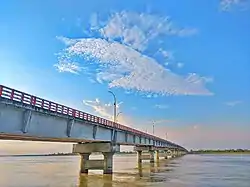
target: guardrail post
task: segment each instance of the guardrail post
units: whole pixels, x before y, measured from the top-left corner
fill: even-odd
[[[11,93],[10,99],[13,100],[14,96],[14,90],[12,90]]]
[[[2,96],[3,90],[3,86],[1,84],[0,86],[0,98]]]

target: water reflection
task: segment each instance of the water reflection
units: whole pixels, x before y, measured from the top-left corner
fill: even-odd
[[[141,186],[139,183],[143,182],[144,185],[146,181],[147,182],[161,182],[165,180],[164,177],[161,177],[157,176],[157,173],[166,171],[165,170],[164,168],[165,164],[164,162],[158,162],[154,163],[144,162],[145,163],[140,163],[138,164],[136,172],[134,174],[130,173],[115,173],[112,175],[105,175],[99,174],[101,175],[93,174],[95,175],[87,174],[80,174],[79,177],[79,183],[78,187],[108,187],[123,186],[121,185],[128,186]]]
[[[111,187],[113,186],[112,183],[113,176],[108,174],[102,175],[92,175],[84,174],[80,174],[79,179],[79,183],[78,187],[94,187],[98,186],[103,187]]]
[[[0,187],[50,187],[106,187],[142,187],[146,186],[161,187],[169,186],[180,187],[191,187],[196,186],[208,187],[214,184],[214,186],[233,187],[249,187],[250,181],[249,175],[250,171],[249,162],[250,164],[250,156],[231,156],[219,155],[215,156],[209,155],[202,156],[196,155],[189,155],[176,159],[167,160],[161,159],[159,163],[151,164],[147,161],[137,166],[136,156],[123,155],[115,157],[114,162],[114,171],[113,175],[103,175],[101,171],[90,171],[89,175],[83,174],[79,175],[79,157],[8,157],[0,158]]]

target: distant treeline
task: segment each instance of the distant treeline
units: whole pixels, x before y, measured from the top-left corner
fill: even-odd
[[[229,149],[221,150],[217,149],[219,150],[194,150],[196,151],[192,150],[188,153],[193,154],[210,154],[225,153],[249,153],[250,155],[250,150],[246,149]]]
[[[63,153],[57,152],[59,153],[43,154],[28,154],[24,155],[26,154],[18,155],[0,155],[0,157],[25,157],[30,156],[28,157],[32,156],[30,157],[35,156],[74,156],[79,154],[75,153]],[[137,152],[129,151],[126,151],[122,152],[118,152],[115,154],[134,154]],[[97,153],[91,153],[94,155],[98,155],[102,153],[95,152]]]

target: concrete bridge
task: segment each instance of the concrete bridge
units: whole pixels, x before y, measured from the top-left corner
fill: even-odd
[[[147,133],[102,118],[50,101],[1,85],[0,86],[0,139],[13,140],[45,141],[62,142],[74,142],[73,149],[73,153],[79,153],[81,156],[81,173],[87,173],[89,169],[103,169],[104,173],[112,173],[113,163],[113,154],[120,151],[120,145],[130,145],[135,146],[135,150],[138,154],[138,163],[140,163],[144,160],[150,160],[151,163],[159,160],[159,152],[163,152],[165,158],[180,156],[186,154],[187,150],[181,146],[169,141]],[[94,152],[101,152],[104,156],[104,160],[89,160],[89,155]],[[145,156],[144,152],[148,152],[149,154]]]

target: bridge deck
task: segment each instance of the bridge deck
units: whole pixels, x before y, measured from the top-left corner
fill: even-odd
[[[52,141],[68,142],[91,141],[115,141],[121,144],[135,145],[136,144],[145,145],[166,146],[184,149],[184,148],[171,142],[133,128],[119,124],[103,118],[96,116],[47,100],[13,89],[0,85],[0,139],[16,139],[29,140]]]

